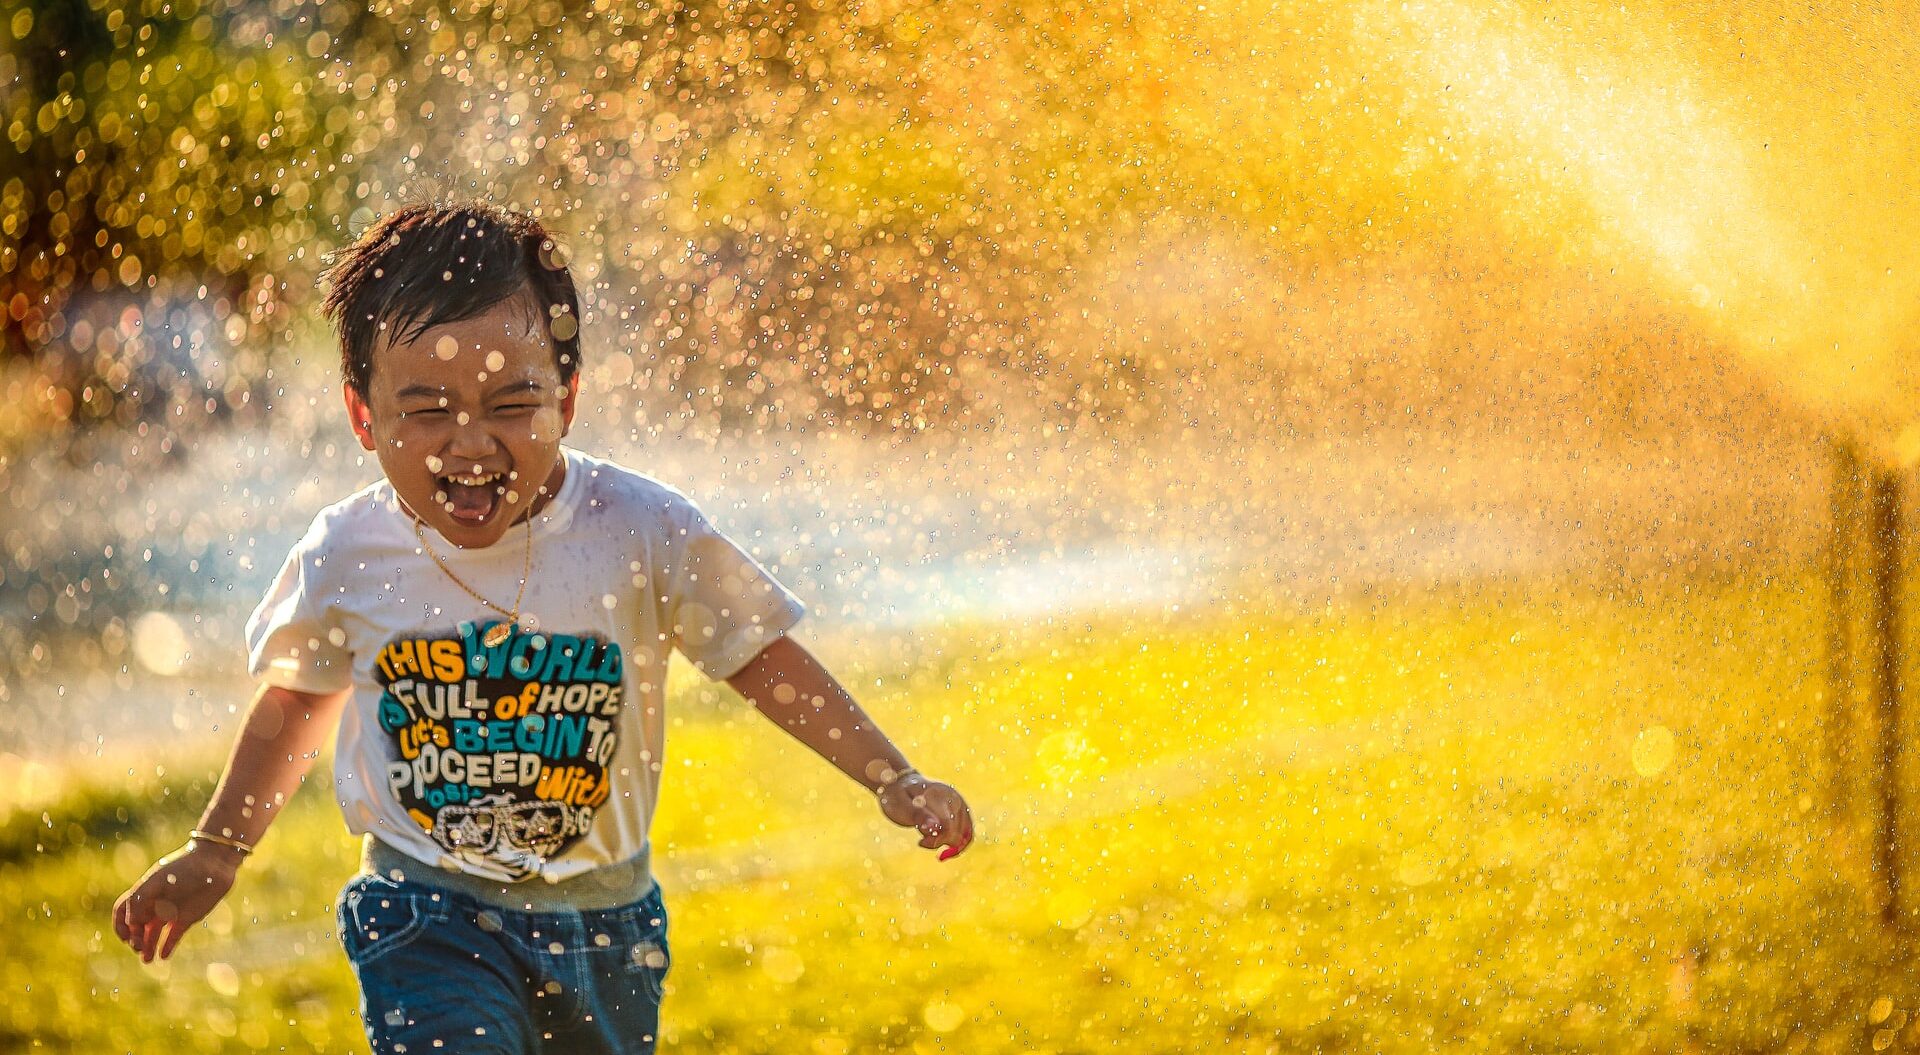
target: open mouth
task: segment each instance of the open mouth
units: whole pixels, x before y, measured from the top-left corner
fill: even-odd
[[[441,488],[437,499],[456,521],[474,524],[484,523],[496,512],[505,489],[505,473],[494,472],[479,474],[456,473],[436,477]]]

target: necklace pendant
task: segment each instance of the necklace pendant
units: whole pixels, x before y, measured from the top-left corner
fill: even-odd
[[[489,627],[482,635],[482,641],[484,645],[490,648],[498,647],[506,642],[512,633],[510,623],[500,622]]]

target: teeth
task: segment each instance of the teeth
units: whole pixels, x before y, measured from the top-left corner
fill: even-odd
[[[483,486],[500,478],[500,474],[496,473],[482,475],[452,474],[445,478],[451,481],[468,486]]]

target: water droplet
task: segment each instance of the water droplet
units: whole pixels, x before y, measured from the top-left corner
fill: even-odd
[[[782,984],[790,984],[799,980],[805,972],[806,966],[803,958],[796,952],[787,948],[770,946],[762,950],[760,962],[762,968],[771,979]]]
[[[1647,728],[1638,735],[1632,748],[1632,765],[1636,772],[1643,777],[1653,777],[1664,771],[1673,760],[1675,753],[1675,742],[1672,732],[1664,726],[1656,725]]]
[[[164,676],[177,675],[184,669],[189,649],[189,641],[183,628],[167,613],[155,611],[144,614],[134,621],[132,647],[136,659],[151,672]]]
[[[223,962],[212,962],[207,965],[205,973],[208,984],[216,992],[223,996],[231,998],[237,996],[240,990],[240,978],[236,969],[230,964]]]
[[[959,1004],[943,999],[935,999],[924,1006],[922,1018],[930,1030],[942,1033],[949,1032],[959,1027],[966,1019],[966,1012]]]

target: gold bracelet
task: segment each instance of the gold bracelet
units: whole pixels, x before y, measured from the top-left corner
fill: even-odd
[[[190,840],[202,840],[238,850],[242,856],[250,855],[253,851],[252,847],[245,843],[235,839],[198,829],[190,830],[189,836]]]
[[[892,786],[908,776],[920,776],[919,771],[910,764],[903,768],[893,772],[890,777],[882,781],[875,791],[876,796],[882,794]]]

